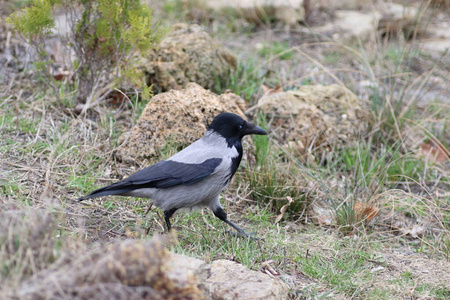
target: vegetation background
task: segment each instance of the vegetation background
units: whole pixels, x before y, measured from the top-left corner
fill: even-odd
[[[267,16],[255,24],[227,10],[212,10],[195,0],[177,0],[149,2],[152,11],[138,1],[129,1],[136,4],[117,11],[106,1],[79,1],[92,4],[84,27],[78,26],[72,48],[78,60],[70,62],[72,69],[54,67],[48,53],[53,37],[54,16],[73,14],[74,7],[63,1],[39,1],[0,1],[3,32],[0,37],[1,70],[0,109],[0,291],[6,295],[43,270],[48,270],[63,257],[83,256],[117,241],[128,239],[146,240],[163,231],[163,215],[156,208],[147,212],[148,202],[142,199],[110,197],[83,204],[74,201],[77,197],[132,173],[136,167],[114,160],[119,136],[133,126],[149,99],[151,91],[140,80],[133,62],[135,53],[153,48],[172,24],[181,21],[200,24],[220,43],[238,56],[238,64],[227,85],[217,84],[214,91],[220,94],[229,88],[253,106],[263,94],[262,85],[291,91],[303,85],[340,83],[367,101],[375,121],[370,132],[353,145],[339,149],[309,149],[314,159],[302,159],[279,145],[274,136],[254,138],[257,163],[241,167],[222,200],[231,219],[262,237],[264,241],[245,240],[227,235],[223,224],[206,211],[176,214],[173,222],[178,240],[168,247],[173,251],[209,261],[226,258],[280,277],[289,285],[291,298],[394,299],[448,299],[450,295],[448,268],[450,255],[449,132],[450,59],[447,52],[424,51],[420,46],[421,33],[435,14],[444,12],[450,20],[450,4],[446,1],[407,1],[419,8],[421,19],[407,27],[390,27],[389,32],[379,31],[368,39],[337,42],[327,36],[309,31],[308,24],[325,22],[334,18],[333,12],[313,1],[307,1],[307,23],[292,28]],[[13,44],[17,56],[8,58],[7,51],[17,37],[11,22],[26,41]],[[110,91],[123,86],[134,87],[118,92],[124,100],[116,104]],[[269,119],[261,115],[253,117],[260,125],[273,129]],[[115,44],[98,43],[104,34],[116,36]],[[115,31],[105,33],[104,17],[109,16]],[[169,142],[163,158],[177,151]],[[27,9],[29,18],[24,22],[22,9]],[[88,54],[79,49],[91,49]]]

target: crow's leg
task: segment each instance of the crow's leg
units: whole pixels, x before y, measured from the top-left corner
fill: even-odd
[[[164,217],[168,231],[171,231],[171,226],[170,219],[175,212],[179,208],[171,208],[173,209],[165,210],[164,213]]]
[[[146,217],[147,215],[153,206],[153,202],[151,203],[150,204],[145,214]]]
[[[258,238],[251,236],[254,234],[252,233],[248,233],[246,232],[241,228],[239,226],[228,220],[226,212],[220,207],[213,209],[213,211],[214,215],[224,222],[231,226],[237,231],[237,235],[243,237],[247,238],[258,239]]]

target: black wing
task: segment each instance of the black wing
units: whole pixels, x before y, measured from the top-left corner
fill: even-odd
[[[123,180],[102,188],[96,190],[85,196],[78,199],[80,201],[87,199],[110,195],[116,195],[132,191],[136,189],[147,188],[167,188],[179,185],[192,185],[204,179],[213,173],[215,169],[219,166],[222,161],[220,158],[211,158],[199,164],[188,164],[169,160],[160,162],[150,166],[135,173]]]

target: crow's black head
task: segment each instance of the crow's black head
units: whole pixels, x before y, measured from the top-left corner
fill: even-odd
[[[247,122],[239,116],[235,114],[231,113],[222,113],[215,117],[211,124],[209,125],[208,130],[211,130],[219,134],[229,141],[232,140],[241,140],[243,136],[248,135],[254,134],[261,135],[266,135],[267,133],[264,129],[251,123]]]

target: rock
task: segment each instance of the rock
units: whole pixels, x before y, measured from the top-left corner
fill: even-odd
[[[189,82],[195,82],[201,86],[208,89],[214,89],[219,79],[223,86],[229,80],[231,72],[236,66],[236,57],[220,46],[198,25],[176,24],[168,34],[163,39],[157,49],[151,51],[145,59],[141,63],[149,87],[152,83],[157,91],[167,91],[171,89],[184,89]]]
[[[185,90],[174,90],[154,96],[147,105],[137,123],[130,132],[123,134],[119,139],[121,145],[115,153],[117,158],[128,163],[144,164],[148,162],[155,162],[159,160],[163,152],[170,144],[182,147],[189,144],[202,137],[208,125],[216,115],[222,112],[230,112],[235,113],[245,118],[243,111],[245,108],[245,101],[238,96],[232,93],[225,93],[219,96],[203,88],[195,83],[190,83]]]
[[[417,16],[419,12],[417,8],[410,6],[404,6],[400,4],[389,2],[380,2],[377,7],[381,12],[384,16],[382,17],[387,18],[391,20],[395,20],[408,19],[413,18]]]
[[[386,3],[382,2],[377,6],[382,16],[379,21],[378,26],[378,32],[384,37],[392,37],[396,38],[400,33],[408,39],[418,36],[422,36],[424,32],[420,22],[419,13],[418,9],[412,7],[408,7],[394,3]]]
[[[306,148],[315,147],[313,154],[319,153],[325,149],[347,145],[357,140],[362,132],[368,128],[372,120],[371,115],[362,102],[349,90],[337,84],[333,84],[328,86],[320,85],[303,86],[294,91],[266,93],[252,110],[258,111],[266,115],[268,120],[273,118],[272,132],[277,132],[274,136],[280,144],[290,148],[299,141]]]
[[[20,287],[14,290],[14,295],[10,299],[99,299],[171,299],[175,300],[194,299],[205,299],[205,292],[201,284],[209,275],[207,264],[196,259],[170,253],[165,247],[163,238],[158,237],[148,241],[124,240],[111,245],[104,245],[99,248],[80,253],[66,253],[64,257],[49,267],[35,274],[28,279],[22,282]]]
[[[420,42],[422,48],[428,51],[439,52],[444,53],[450,49],[450,23],[449,19],[448,14],[442,13],[434,18],[427,27],[427,38],[421,39]],[[450,6],[450,0],[449,3]]]
[[[303,0],[230,0],[226,1],[218,0],[212,0],[205,3],[212,9],[216,10],[221,9],[232,10],[237,14],[243,16],[247,21],[258,24],[265,23],[265,20],[272,18],[276,21],[280,21],[287,25],[294,25],[305,20],[305,11],[303,5]]]
[[[427,39],[421,40],[421,46],[422,48],[427,50],[428,51],[434,51],[438,52],[445,53],[450,49],[450,39],[440,38],[435,38],[433,39]]]
[[[205,285],[209,294],[212,299],[230,300],[235,299],[250,299],[255,300],[260,299],[271,300],[288,299],[288,287],[281,280],[260,272],[250,270],[244,266],[232,261],[224,260],[216,260],[211,265],[211,276],[206,280]]]
[[[414,7],[408,7],[394,3],[378,2],[373,8],[369,10],[369,3],[348,0],[350,1],[333,1],[332,7],[336,9],[333,20],[327,24],[319,27],[314,27],[313,30],[327,35],[340,42],[346,42],[355,40],[366,41],[377,32],[383,37],[397,37],[400,33],[408,39],[410,38],[424,35],[424,28],[419,17],[419,10]],[[356,11],[351,9],[364,8],[366,10]]]
[[[381,266],[377,266],[379,267],[372,268],[370,271],[370,273],[378,273],[385,270],[385,267]]]
[[[331,36],[336,40],[341,42],[346,41],[350,41],[354,39],[365,41],[376,32],[378,23],[380,16],[378,12],[363,12],[347,10],[339,10],[335,12],[335,19],[329,23],[322,26],[313,28],[314,31]]]
[[[176,283],[182,289],[189,289],[189,286],[194,286],[194,292],[196,288],[205,291],[206,289],[204,283],[211,275],[211,266],[203,260],[195,258],[180,254],[169,252],[169,257],[167,263],[167,267],[168,271],[166,275],[169,280]],[[198,293],[203,296],[207,293]]]
[[[208,264],[202,260],[178,254],[170,253],[170,258],[168,262],[168,270],[170,270],[167,275],[173,282],[177,282],[180,287],[182,282],[186,285],[196,283],[205,293],[206,298],[213,299],[286,299],[288,294],[288,287],[281,280],[260,272],[254,271],[238,263],[227,260],[218,260]]]

